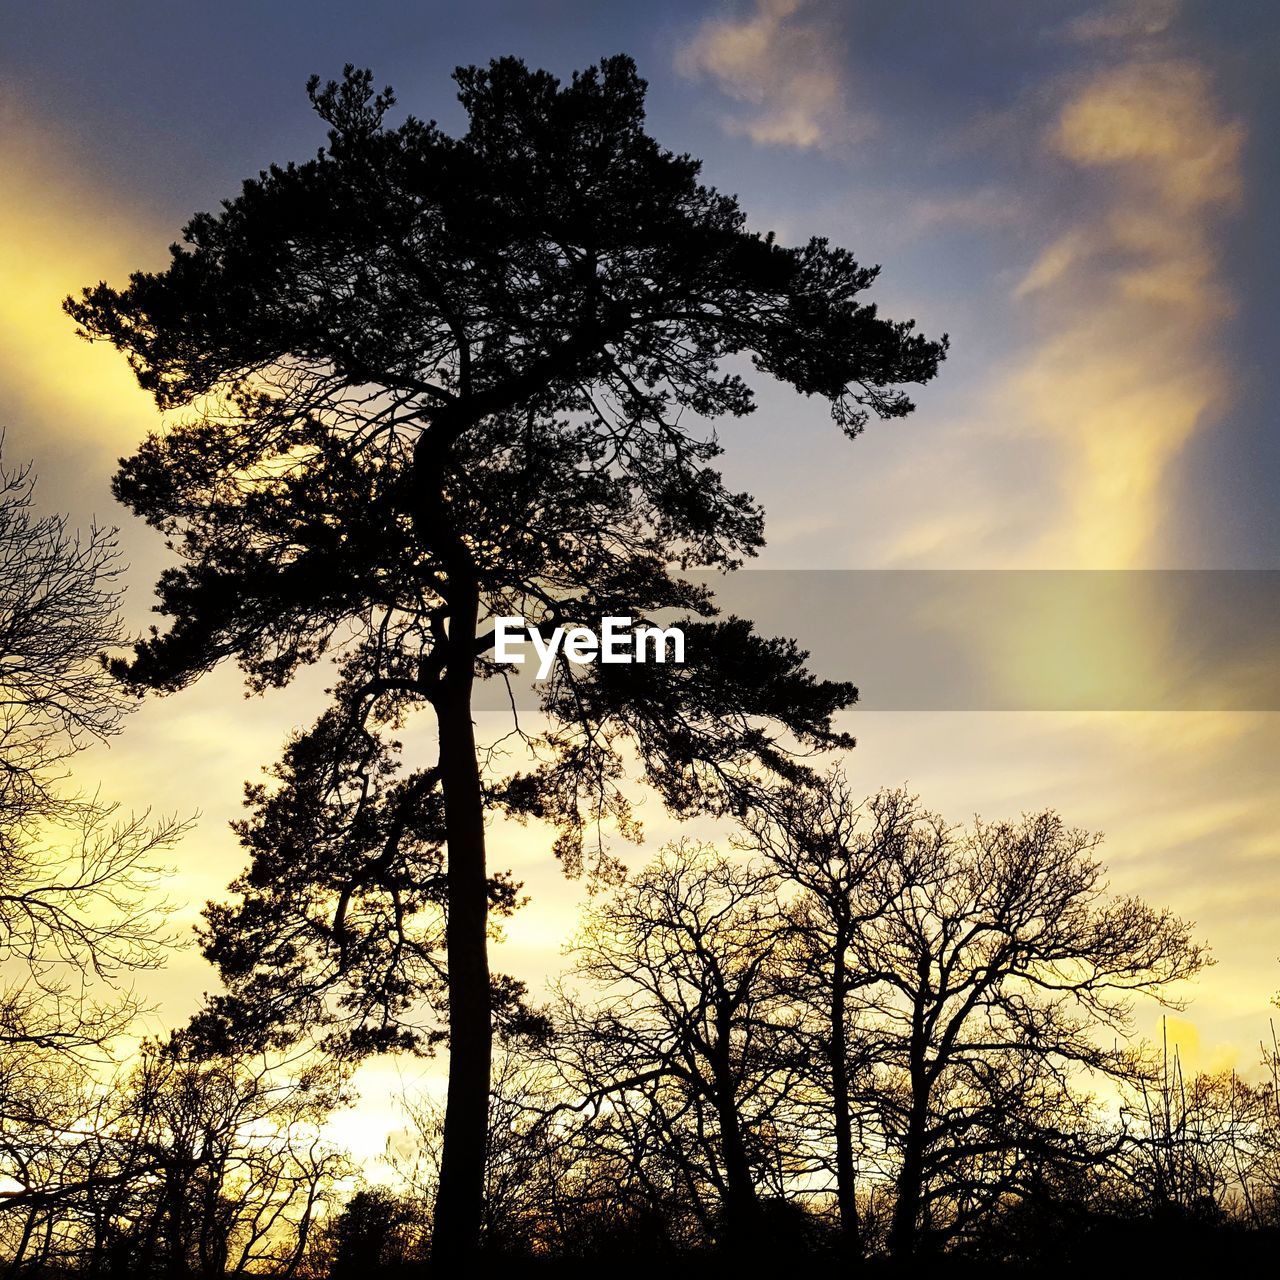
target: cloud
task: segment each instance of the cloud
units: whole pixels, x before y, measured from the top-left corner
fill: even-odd
[[[1178,0],[1129,0],[1129,2],[1100,8],[1080,15],[1066,27],[1069,38],[1084,43],[1099,41],[1126,40],[1158,36],[1167,30],[1177,13]]]
[[[61,312],[61,298],[105,277],[118,280],[137,267],[162,260],[174,228],[158,224],[153,213],[110,190],[86,170],[74,146],[37,117],[14,94],[0,94],[0,170],[7,178],[0,186],[0,280],[0,390],[12,448],[21,450],[36,433],[53,447],[94,443],[108,458],[141,437],[157,418],[150,397],[139,389],[123,358],[104,344],[91,346],[76,337],[73,323]]]
[[[954,407],[927,463],[912,457],[917,498],[906,506],[913,524],[888,546],[888,562],[1038,568],[1127,568],[1171,563],[1170,534],[1184,522],[1173,506],[1177,463],[1190,440],[1228,412],[1233,369],[1220,332],[1236,301],[1221,259],[1232,211],[1245,197],[1242,124],[1224,113],[1213,78],[1200,60],[1166,53],[1152,11],[1130,8],[1095,28],[1078,72],[1046,82],[1018,106],[1021,136],[1000,135],[994,148],[1015,156],[1026,221],[1013,229],[1031,248],[1026,265],[1011,281],[1000,321],[1017,337],[980,376],[969,415]],[[1194,919],[1221,963],[1193,985],[1193,1021],[1170,1028],[1190,1067],[1251,1066],[1275,979],[1274,922],[1280,899],[1275,857],[1273,769],[1280,719],[1272,713],[1206,712],[852,717],[861,743],[852,765],[866,786],[906,777],[945,812],[1007,813],[1051,803],[1073,822],[1106,832],[1113,884]],[[1049,655],[1068,670],[1083,646],[1112,644],[1110,667],[1177,686],[1187,657],[1168,602],[1136,594],[1106,614],[1082,615],[1063,598],[1030,615],[941,618],[938,625],[963,629],[1003,680],[1043,680],[1047,671],[1009,668],[1018,651]],[[1228,665],[1213,675],[1228,686],[1249,673]],[[1159,1037],[1159,1015],[1147,1010],[1142,1030]],[[884,490],[906,493],[898,476]]]
[[[1224,405],[1230,374],[1215,331],[1233,304],[1218,267],[1221,215],[1240,198],[1243,128],[1220,113],[1208,74],[1193,62],[1138,57],[1094,73],[1069,93],[1046,136],[1047,157],[1090,193],[1082,213],[1046,245],[1012,292],[1038,336],[1005,387],[1004,411],[1018,426],[1059,442],[1065,517],[1035,550],[1036,560],[1081,567],[1128,567],[1151,562],[1164,522],[1169,467],[1195,431]]]
[[[1237,123],[1223,121],[1215,106],[1211,84],[1203,68],[1191,62],[1141,60],[1101,72],[1066,104],[1050,140],[1060,154],[1083,168],[1118,167],[1131,192],[1140,198],[1154,194],[1175,203],[1182,212],[1236,199],[1240,193],[1239,157],[1244,129]]]
[[[989,184],[966,191],[949,194],[918,197],[908,202],[903,219],[911,233],[918,233],[944,228],[973,228],[987,230],[996,227],[1011,227],[1022,223],[1026,216],[1025,202],[1017,193],[999,185]]]
[[[824,148],[846,142],[867,131],[867,121],[852,116],[846,107],[839,41],[822,15],[806,0],[757,0],[753,15],[738,19],[710,19],[702,23],[677,56],[677,69],[690,78],[709,77],[723,93],[749,109],[726,117],[724,127],[759,144],[787,146],[803,149]]]

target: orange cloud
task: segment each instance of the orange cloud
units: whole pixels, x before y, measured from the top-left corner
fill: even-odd
[[[1179,212],[1238,197],[1240,190],[1239,153],[1244,134],[1240,124],[1223,120],[1216,109],[1211,84],[1203,68],[1187,61],[1137,61],[1103,72],[1088,83],[1064,106],[1051,141],[1061,154],[1082,167],[1125,165],[1127,182],[1143,184],[1178,207]]]

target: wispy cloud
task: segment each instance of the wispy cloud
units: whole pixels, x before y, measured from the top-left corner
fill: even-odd
[[[688,77],[706,77],[744,108],[725,117],[726,129],[761,144],[787,146],[805,149],[838,146],[866,132],[869,122],[848,110],[841,59],[841,42],[828,16],[807,0],[758,0],[750,17],[705,20],[677,56],[677,68]]]
[[[1196,429],[1223,406],[1230,375],[1215,330],[1233,305],[1217,264],[1222,215],[1240,196],[1243,127],[1223,116],[1206,70],[1192,62],[1139,57],[1096,71],[1065,99],[1045,141],[1047,149],[1093,196],[1077,219],[1047,244],[1014,291],[1015,304],[1026,309],[1040,339],[1009,383],[1006,410],[1018,423],[1059,440],[1066,500],[1061,525],[1036,552],[1060,563],[1122,567],[1153,561],[1153,541],[1164,525],[1169,468]]]
[[[907,231],[918,233],[942,228],[967,227],[986,229],[1014,226],[1023,222],[1027,215],[1026,201],[1019,193],[998,185],[990,184],[960,192],[916,197],[907,202],[902,220]]]
[[[1067,33],[1070,38],[1082,42],[1105,40],[1130,40],[1164,34],[1177,14],[1178,0],[1129,0],[1125,3],[1104,6],[1084,13],[1068,23]]]

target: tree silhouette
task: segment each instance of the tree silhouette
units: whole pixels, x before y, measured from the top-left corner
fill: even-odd
[[[10,471],[0,463],[0,690],[0,824],[21,825],[35,811],[49,818],[74,806],[74,800],[59,797],[53,784],[60,779],[59,766],[84,745],[110,737],[118,731],[130,701],[97,662],[99,653],[122,644],[118,579],[120,571],[114,529],[94,527],[85,538],[71,531],[66,516],[38,516],[33,508],[35,479],[29,466]]]
[[[746,845],[767,857],[794,894],[787,906],[785,971],[788,998],[808,1015],[796,1020],[795,1029],[807,1042],[799,1056],[830,1112],[830,1148],[844,1255],[857,1258],[863,1251],[858,1204],[859,1142],[854,1128],[862,1119],[861,1096],[878,1061],[872,1032],[863,1024],[860,994],[880,980],[877,972],[864,967],[857,949],[879,916],[888,908],[886,864],[903,859],[920,815],[918,801],[902,792],[882,792],[865,803],[854,797],[843,774],[836,769],[818,786],[793,786],[771,792],[745,817]]]
[[[668,848],[625,887],[593,907],[573,948],[573,977],[584,984],[582,997],[566,999],[557,1011],[558,1051],[567,1093],[596,1124],[602,1111],[625,1114],[620,1126],[625,1137],[635,1115],[672,1151],[684,1146],[683,1163],[689,1185],[710,1188],[719,1202],[717,1234],[733,1254],[744,1257],[761,1248],[763,1220],[759,1184],[782,1162],[787,1106],[798,1069],[789,1048],[792,1018],[770,970],[784,937],[770,878],[751,865],[737,865],[710,848],[682,842]]]
[[[395,1274],[409,1271],[421,1208],[418,1204],[387,1189],[374,1187],[357,1191],[350,1199],[332,1226],[332,1261],[327,1273],[329,1280],[349,1280],[368,1275],[372,1266],[377,1274]]]
[[[574,1114],[601,1151],[611,1148],[624,1168],[675,1162],[695,1203],[711,1187],[726,1210],[719,1224],[704,1214],[713,1235],[758,1259],[768,1239],[761,1187],[792,1207],[822,1190],[812,1174],[830,1171],[844,1255],[885,1249],[902,1261],[982,1237],[994,1248],[996,1224],[1014,1201],[1039,1207],[1078,1195],[1079,1210],[1127,1149],[1142,1156],[1134,1171],[1190,1156],[1118,1129],[1095,1106],[1086,1088],[1099,1077],[1130,1090],[1150,1079],[1149,1061],[1130,1040],[1132,996],[1140,992],[1174,1004],[1167,988],[1208,963],[1185,923],[1138,900],[1109,895],[1093,852],[1099,838],[1067,827],[1051,812],[961,829],[948,825],[905,792],[883,792],[857,803],[838,772],[816,787],[777,790],[747,816],[743,843],[772,867],[687,845],[676,845],[624,887],[592,907],[572,950],[574,987],[554,1010],[551,1049],[562,1076],[546,1122]],[[1242,1119],[1261,1103],[1256,1091],[1233,1088],[1226,1120],[1233,1145],[1201,1143],[1200,1169],[1243,1150]],[[891,1189],[892,1211],[884,1232],[863,1230],[857,1179]],[[1223,1086],[1205,1081],[1196,1097],[1218,1098]]]
[[[9,471],[0,462],[0,969],[0,1172],[8,1184],[0,1201],[1,1226],[15,1270],[33,1251],[48,1261],[62,1245],[68,1198],[81,1193],[101,1172],[76,1136],[86,1117],[99,1114],[92,1091],[92,1072],[110,1058],[116,1038],[129,1029],[142,1005],[128,982],[133,973],[160,965],[171,941],[165,928],[166,905],[155,893],[161,870],[155,863],[187,825],[171,819],[149,824],[146,814],[125,816],[98,796],[70,789],[66,775],[78,751],[117,732],[130,703],[99,661],[102,648],[122,644],[115,531],[96,527],[83,537],[72,532],[65,516],[37,516],[31,468]]]
[[[153,861],[180,836],[185,824],[171,820],[149,825],[147,815],[119,816],[117,806],[65,787],[69,761],[81,748],[117,733],[129,702],[98,660],[102,649],[122,644],[115,531],[95,527],[85,538],[71,532],[65,516],[36,516],[33,505],[34,478],[29,468],[8,472],[0,462],[0,961],[6,975],[0,990],[0,1055],[21,1054],[26,1066],[11,1077],[31,1083],[30,1063],[48,1060],[52,1071],[70,1071],[69,1057],[93,1054],[127,1026],[139,1006],[121,979],[160,962],[165,952],[164,905],[153,894],[159,871]]]
[[[1221,1223],[1231,1215],[1260,1227],[1275,1224],[1278,1116],[1274,1104],[1275,1074],[1271,1055],[1264,1053],[1263,1065],[1270,1069],[1271,1081],[1259,1085],[1242,1079],[1235,1070],[1185,1077],[1177,1045],[1170,1047],[1166,1025],[1158,1055],[1147,1074],[1135,1082],[1129,1107],[1129,1130],[1119,1159],[1130,1201],[1157,1219]]]
[[[1092,1073],[1123,1081],[1135,1079],[1143,1064],[1121,1040],[1100,1044],[1100,1030],[1129,1035],[1133,993],[1153,994],[1170,1001],[1167,986],[1195,974],[1208,960],[1186,923],[1139,900],[1108,895],[1101,865],[1093,856],[1100,837],[1068,828],[1050,811],[1012,823],[976,823],[964,832],[908,804],[913,820],[875,872],[877,909],[853,940],[853,966],[864,978],[857,997],[870,1026],[879,1081],[873,1097],[880,1127],[896,1162],[895,1205],[889,1240],[892,1252],[904,1258],[960,1229],[1018,1187],[1026,1156],[1092,1162],[1100,1154],[1088,1141],[1095,1128],[1076,1086],[1076,1075]],[[870,807],[873,814],[900,802],[882,797]]]
[[[784,740],[815,747],[843,741],[829,723],[853,689],[814,681],[789,643],[761,639],[739,620],[690,622],[687,665],[560,666],[541,693],[550,728],[534,740],[542,761],[522,779],[488,777],[471,720],[475,680],[494,673],[487,617],[521,615],[536,623],[598,625],[601,616],[710,611],[708,595],[677,575],[678,566],[731,567],[761,544],[761,513],[749,497],[726,490],[712,463],[720,448],[705,421],[749,412],[753,397],[733,358],[829,404],[845,433],[912,408],[900,385],[932,378],[944,349],[861,301],[877,273],[819,239],[793,249],[748,231],[736,201],[699,184],[697,162],[662,150],[643,130],[644,85],[628,57],[613,57],[564,84],[511,58],[456,72],[469,129],[458,139],[412,117],[394,129],[383,122],[394,98],[362,71],[309,90],[330,138],[316,159],[263,172],[217,212],[194,217],[165,272],[133,275],[127,288],[92,287],[66,307],[86,335],[115,343],[162,407],[196,405],[194,418],[146,441],[116,476],[117,496],[174,540],[184,562],[160,578],[161,609],[175,620],[116,669],[136,686],[173,691],[234,656],[257,687],[286,683],[299,665],[341,647],[344,667],[324,736],[336,787],[379,768],[383,727],[421,706],[434,713],[439,758],[375,797],[386,825],[387,855],[325,879],[335,923],[325,945],[343,951],[341,911],[356,884],[388,886],[401,830],[444,835],[450,1081],[434,1253],[446,1259],[472,1250],[480,1222],[493,1001],[486,944],[491,884],[485,860],[485,807],[544,817],[560,825],[559,853],[576,866],[586,823],[629,816],[619,783],[624,748],[636,752],[647,780],[678,811],[728,808],[759,767],[795,774]],[[258,922],[291,908],[267,866],[251,870],[244,943],[228,973],[232,998],[212,1011],[233,1021]],[[220,937],[242,926],[234,912],[213,922]]]
[[[28,1154],[46,1165],[57,1165],[56,1176],[9,1199],[11,1211],[23,1217],[23,1229],[11,1255],[14,1268],[63,1267],[90,1275],[217,1278],[258,1272],[291,1277],[305,1258],[314,1225],[340,1178],[350,1176],[350,1163],[323,1136],[319,1125],[342,1095],[333,1067],[321,1064],[278,1064],[248,1057],[188,1061],[178,1040],[162,1046],[144,1042],[132,1069],[103,1086],[83,1089],[78,1112],[69,1109],[44,1136],[44,1148],[28,1142]]]
[[[519,1256],[555,1250],[572,1232],[557,1232],[554,1224],[583,1210],[579,1196],[570,1194],[569,1151],[558,1135],[538,1120],[558,1096],[552,1075],[544,1070],[539,1049],[543,1040],[504,1037],[492,1074],[482,1243],[487,1253],[503,1256]],[[389,1147],[389,1158],[407,1192],[417,1204],[430,1210],[438,1193],[440,1151],[445,1112],[440,1100],[406,1089],[400,1102],[408,1122],[400,1143]],[[611,1180],[607,1199],[618,1198],[619,1184]]]

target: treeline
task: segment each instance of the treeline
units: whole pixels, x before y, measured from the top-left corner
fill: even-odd
[[[1135,994],[1178,1003],[1172,987],[1207,961],[1183,921],[1105,889],[1094,836],[1068,828],[1052,813],[956,829],[902,792],[884,792],[859,805],[836,775],[820,791],[792,790],[750,823],[732,853],[688,842],[674,845],[587,914],[539,1041],[508,1044],[495,1077],[484,1231],[488,1249],[511,1256],[584,1260],[642,1256],[675,1264],[720,1253],[744,1266],[808,1256],[838,1265],[1042,1268],[1072,1258],[1114,1265],[1117,1251],[1141,1247],[1150,1259],[1259,1257],[1273,1249],[1280,1220],[1280,1059],[1271,1040],[1259,1085],[1231,1073],[1184,1078],[1177,1052],[1132,1038]],[[404,1195],[366,1189],[338,1222],[349,1253],[393,1265],[424,1257],[441,1115],[414,1107],[417,1158],[399,1163]]]
[[[1245,1257],[1272,1248],[1280,1217],[1280,1058],[1271,1042],[1264,1085],[1227,1074],[1184,1079],[1176,1052],[1132,1040],[1134,996],[1177,1002],[1173,987],[1207,963],[1184,921],[1106,890],[1095,838],[1049,814],[953,827],[902,791],[857,803],[838,774],[820,788],[786,790],[746,822],[733,850],[680,841],[588,909],[554,996],[499,1055],[490,1113],[483,1247],[491,1255],[559,1268],[638,1258],[694,1269],[716,1254],[746,1265],[806,1257],[842,1268],[890,1263],[1012,1268],[1108,1257],[1138,1244],[1151,1256]],[[6,1070],[3,1136],[6,1170],[22,1184],[0,1214],[10,1274],[219,1277],[248,1273],[316,1277],[414,1273],[428,1264],[443,1112],[428,1100],[406,1098],[411,1140],[394,1145],[390,1186],[371,1186],[323,1134],[326,1115],[345,1098],[340,1070],[313,1056],[295,1063],[195,1056],[185,1035],[148,1047],[112,1089],[49,1072],[26,1084]]]
[[[294,1275],[308,1255],[313,1230],[325,1212],[337,1212],[340,1181],[352,1175],[351,1162],[322,1132],[323,1120],[340,1096],[331,1069],[314,1063],[299,1072],[236,1060],[186,1061],[176,1045],[145,1044],[132,1067],[107,1086],[73,1070],[46,1073],[36,1095],[15,1095],[7,1078],[1,1156],[6,1174],[17,1182],[0,1210],[0,1245],[11,1275],[45,1275],[217,1277],[247,1274]]]
[[[1139,1241],[1150,1257],[1210,1250],[1216,1262],[1271,1248],[1280,1219],[1280,1054],[1270,1038],[1260,1085],[1226,1074],[1184,1079],[1176,1053],[1134,1039],[1135,1000],[1147,996],[1176,1007],[1209,958],[1185,920],[1107,889],[1095,835],[1070,828],[1052,812],[956,827],[900,790],[858,800],[839,773],[756,790],[727,849],[682,840],[588,906],[562,976],[541,1009],[514,1000],[491,1088],[481,1241],[486,1253],[559,1269],[635,1257],[695,1268],[715,1254],[745,1265],[806,1256],[842,1267],[970,1261],[986,1269],[1106,1256]],[[66,763],[85,743],[114,734],[128,708],[94,656],[119,639],[113,534],[72,535],[63,519],[36,516],[29,473],[0,474],[0,634],[6,658],[0,759],[0,1254],[8,1275],[219,1277],[250,1274],[325,1278],[429,1267],[445,1115],[435,1103],[406,1098],[411,1140],[393,1145],[389,1186],[369,1186],[325,1129],[332,1110],[348,1101],[348,1062],[316,1045],[211,1044],[199,1018],[162,1044],[144,1043],[110,1072],[140,1009],[128,974],[162,963],[168,943],[155,859],[182,833],[182,823],[119,815],[111,803],[66,789]],[[423,1047],[439,1042],[426,989]],[[507,910],[518,906],[518,886],[502,881]]]

